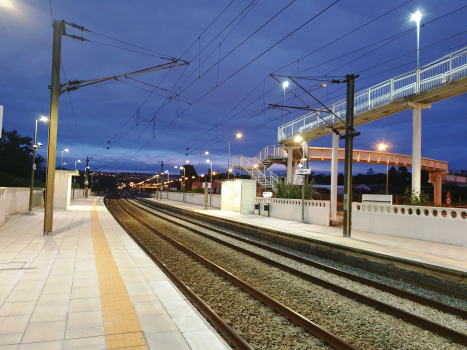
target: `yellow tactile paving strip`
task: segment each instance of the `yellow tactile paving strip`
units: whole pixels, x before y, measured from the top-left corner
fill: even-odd
[[[139,350],[148,349],[142,333],[142,329],[124,283],[114,259],[98,217],[96,205],[98,199],[95,199],[92,204],[91,213],[91,228],[98,278],[103,317],[107,347],[109,349],[126,349]]]

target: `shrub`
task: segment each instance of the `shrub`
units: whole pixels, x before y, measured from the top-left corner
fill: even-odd
[[[298,199],[302,199],[302,185],[295,185],[287,183],[285,184],[283,180],[279,180],[274,186],[273,191],[275,198]],[[312,180],[307,184],[305,184],[305,193],[304,198],[307,200],[311,200],[315,194],[315,190],[314,185],[316,181]]]
[[[427,206],[430,202],[428,194],[424,193],[423,191],[419,192],[415,190],[409,191],[408,187],[404,192],[405,198],[404,204],[408,205],[419,206]]]

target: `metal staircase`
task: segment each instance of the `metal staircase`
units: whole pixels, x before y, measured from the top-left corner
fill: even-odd
[[[272,189],[278,180],[278,176],[268,169],[274,162],[281,162],[286,163],[287,156],[287,152],[279,146],[274,145],[272,146],[267,146],[254,157],[248,158],[241,156],[233,156],[233,168],[242,170],[249,174],[251,178],[256,180],[261,187],[265,189]]]

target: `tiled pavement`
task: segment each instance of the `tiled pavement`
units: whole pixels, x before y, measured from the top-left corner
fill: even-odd
[[[95,198],[74,200],[68,210],[55,210],[53,236],[42,236],[43,209],[36,209],[33,215],[22,213],[8,216],[5,225],[0,228],[0,349],[105,349],[109,347],[109,335],[106,331],[102,308],[102,296],[99,287],[99,277],[96,263],[91,226],[91,203]],[[105,237],[142,329],[147,348],[165,350],[178,349],[230,349],[211,327],[159,269],[124,231],[107,211],[99,197],[96,209]]]

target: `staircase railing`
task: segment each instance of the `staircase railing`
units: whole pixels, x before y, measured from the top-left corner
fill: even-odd
[[[255,157],[251,158],[247,158],[242,156],[233,156],[233,167],[236,169],[240,169],[246,172],[254,179],[259,183],[261,187],[266,188],[273,188],[274,184],[278,181],[278,176],[270,170],[265,168],[262,163],[259,159]]]
[[[256,158],[261,162],[270,158],[286,158],[287,156],[287,152],[279,145],[272,145],[264,147],[255,157]]]

